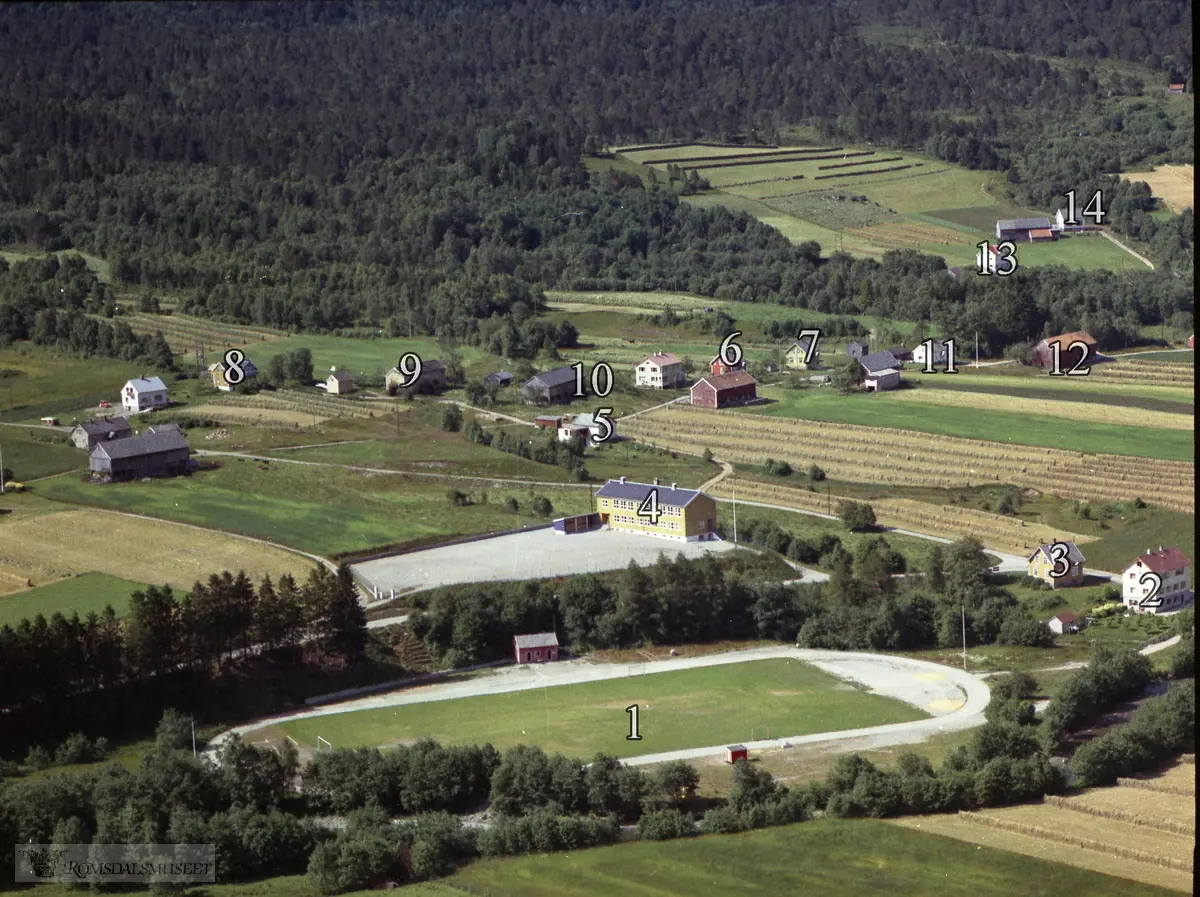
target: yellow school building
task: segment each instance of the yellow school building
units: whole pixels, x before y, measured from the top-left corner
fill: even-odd
[[[610,480],[596,492],[596,511],[599,515],[601,524],[615,530],[683,541],[706,541],[716,539],[716,501],[702,492],[679,488],[676,484],[664,485],[656,482],[652,484],[629,482],[623,477],[618,480]]]

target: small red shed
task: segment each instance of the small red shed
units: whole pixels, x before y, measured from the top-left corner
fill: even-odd
[[[1188,337],[1187,342],[1187,348],[1194,349],[1194,334]]]
[[[544,429],[556,429],[562,426],[566,418],[562,415],[537,415],[534,422],[536,427]]]
[[[741,760],[748,761],[748,749],[743,745],[738,744],[727,746],[725,750],[725,756],[726,762],[731,764]]]
[[[745,370],[746,363],[744,358],[734,364],[730,364],[720,355],[716,355],[710,362],[710,372],[714,375],[721,375]]]
[[[756,399],[756,379],[746,371],[736,371],[731,373],[704,376],[691,387],[691,404],[713,409],[742,404]]]
[[[514,636],[514,647],[517,664],[548,662],[558,660],[559,646],[556,634],[552,632],[528,634]]]

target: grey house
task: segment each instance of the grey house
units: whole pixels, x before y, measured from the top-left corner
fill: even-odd
[[[127,419],[122,417],[106,418],[84,421],[76,425],[70,434],[70,440],[75,447],[90,451],[99,443],[133,436],[133,431]]]
[[[575,396],[576,374],[572,367],[562,367],[538,374],[522,385],[522,394],[526,403],[543,405],[550,404],[569,404]]]
[[[106,474],[114,480],[122,480],[175,475],[186,471],[189,463],[190,448],[177,426],[169,425],[161,427],[148,429],[140,435],[99,443],[92,449],[89,460],[92,474]]]
[[[847,355],[852,358],[861,358],[867,355],[869,351],[869,346],[867,342],[854,340],[847,344]]]

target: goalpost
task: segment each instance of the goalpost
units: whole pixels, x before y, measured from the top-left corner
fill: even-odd
[[[321,750],[322,743],[327,751],[332,749],[332,744],[327,740],[320,736],[317,736],[317,742],[318,750]]]
[[[752,727],[750,742],[752,742],[770,739],[770,727],[766,725]]]

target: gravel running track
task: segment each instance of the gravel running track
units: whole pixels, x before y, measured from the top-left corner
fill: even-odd
[[[293,720],[334,715],[340,713],[605,680],[630,676],[775,658],[795,659],[807,662],[828,673],[868,688],[873,693],[905,701],[930,713],[930,718],[909,722],[744,743],[752,750],[822,742],[868,741],[870,748],[919,742],[932,735],[976,727],[984,722],[983,711],[990,698],[990,690],[982,678],[954,668],[907,657],[777,646],[688,658],[674,658],[640,664],[599,664],[577,659],[542,665],[513,665],[492,674],[459,681],[417,687],[264,719],[234,728],[214,738],[207,750],[211,752],[233,733],[242,734]],[[624,758],[622,762],[636,765],[715,756],[723,750],[724,744]]]

